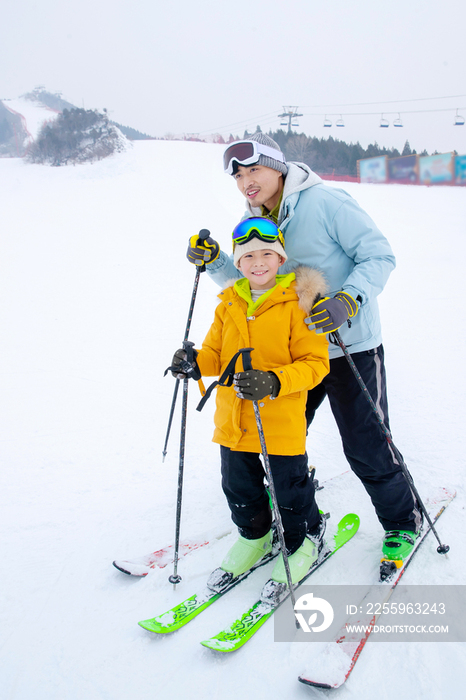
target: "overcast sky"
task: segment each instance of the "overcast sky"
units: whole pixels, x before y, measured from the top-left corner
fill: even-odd
[[[214,132],[243,136],[244,129],[251,131],[259,124],[264,131],[279,128],[282,108],[295,105],[303,115],[294,130],[318,137],[331,135],[345,141],[402,148],[406,138],[416,150],[466,152],[466,126],[454,126],[456,111],[466,118],[466,71],[465,50],[466,4],[461,0],[404,0],[400,3],[377,0],[238,0],[231,2],[224,0],[79,0],[2,0],[0,30],[0,99],[15,98],[41,84],[81,108],[107,108],[113,120],[155,136],[185,133],[205,135]],[[325,114],[334,126],[323,128]],[[334,122],[341,117],[346,126],[337,128]],[[380,129],[382,115],[391,125]],[[392,122],[400,117],[403,127],[395,128]]]

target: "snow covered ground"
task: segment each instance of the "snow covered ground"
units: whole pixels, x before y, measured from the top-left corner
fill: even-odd
[[[167,580],[171,567],[155,570],[143,580],[125,576],[112,567],[112,560],[144,554],[173,541],[178,467],[178,412],[165,464],[161,457],[174,379],[162,376],[183,336],[195,272],[185,258],[187,237],[206,227],[228,249],[230,232],[243,211],[242,198],[221,168],[221,145],[154,141],[136,142],[130,151],[94,164],[60,168],[27,165],[17,159],[0,159],[1,224],[0,275],[1,381],[0,494],[1,549],[0,684],[4,700],[103,700],[184,698],[295,700],[330,696],[333,692],[303,687],[296,677],[317,658],[318,644],[274,643],[274,622],[270,620],[242,650],[222,657],[198,644],[233,620],[255,599],[269,571],[263,568],[179,632],[161,639],[140,628],[136,622],[162,612],[199,589],[235,538],[233,534],[181,560],[179,569],[184,581],[174,590]],[[393,245],[399,263],[380,299],[384,331],[393,435],[424,497],[438,483],[457,489],[459,495],[438,523],[442,539],[452,547],[447,559],[438,556],[433,536],[407,572],[404,583],[464,584],[466,571],[464,540],[464,416],[465,374],[462,363],[466,350],[463,302],[466,219],[466,189],[340,184],[372,215]],[[458,643],[369,643],[346,685],[332,695],[341,699],[456,700],[464,696],[465,645]],[[213,401],[200,415],[194,410],[199,396],[193,385],[190,396],[181,536],[230,527],[229,513],[220,487],[218,447],[211,442]],[[360,513],[361,527],[355,538],[314,576],[315,583],[365,583],[377,568],[382,532],[359,480],[350,475],[319,492],[319,506],[332,512],[329,528],[349,509]],[[347,469],[331,414],[326,403],[320,410],[308,440],[310,457],[322,481]],[[212,320],[218,288],[202,275],[190,339],[200,343]]]

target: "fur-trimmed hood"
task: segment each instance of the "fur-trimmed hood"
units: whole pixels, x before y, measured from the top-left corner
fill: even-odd
[[[306,313],[310,313],[312,307],[318,298],[325,295],[328,291],[328,285],[322,272],[317,269],[304,266],[300,266],[294,270],[296,277],[295,290],[299,298],[299,305]]]

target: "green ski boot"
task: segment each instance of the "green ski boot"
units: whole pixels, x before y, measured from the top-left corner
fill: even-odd
[[[238,539],[226,555],[221,565],[221,569],[232,574],[236,577],[242,574],[250,569],[259,562],[272,551],[272,529],[264,537],[253,540],[249,540],[241,536]]]
[[[292,555],[288,557],[288,561],[291,575],[292,584],[298,583],[308,573],[310,568],[314,564],[318,557],[319,552],[317,544],[306,536],[302,545]],[[286,573],[283,556],[280,554],[272,573],[271,579],[279,583],[287,583]]]
[[[385,531],[385,534],[382,549],[382,555],[380,570],[380,576],[381,580],[385,580],[393,575],[397,569],[401,568],[406,560],[411,554],[415,545],[415,541],[420,534],[420,529],[418,532],[398,530]]]

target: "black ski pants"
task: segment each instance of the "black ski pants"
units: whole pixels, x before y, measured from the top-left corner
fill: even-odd
[[[241,536],[247,539],[260,539],[271,529],[272,519],[269,496],[264,484],[265,472],[259,453],[234,451],[221,445],[221,459],[222,487],[228,502],[233,521],[237,526]],[[320,515],[315,499],[315,490],[313,480],[309,475],[307,454],[290,456],[268,455],[282,521],[287,551],[290,555],[301,546],[307,532],[317,529],[320,521]]]
[[[419,529],[422,517],[411,489],[379,425],[375,415],[356,379],[346,357],[330,360],[330,372],[319,385],[309,392],[306,412],[308,427],[315,416],[316,410],[327,394],[339,430],[345,455],[354,473],[359,477],[371,499],[380,522],[385,530],[399,529],[414,531]],[[352,358],[375,404],[382,415],[385,426],[389,429],[388,407],[383,345],[375,349],[352,354]]]

